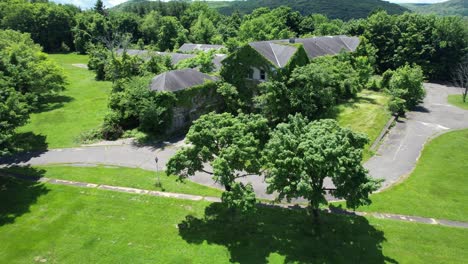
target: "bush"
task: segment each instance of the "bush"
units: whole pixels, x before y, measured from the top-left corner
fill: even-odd
[[[392,97],[391,101],[389,105],[389,110],[395,114],[403,114],[405,111],[414,107],[421,102],[425,95],[425,91],[422,84],[423,80],[423,73],[421,68],[417,65],[412,67],[407,65],[399,68],[393,72],[388,85],[388,90]]]
[[[116,140],[122,136],[124,132],[124,131],[120,125],[120,116],[117,112],[111,111],[109,112],[108,112],[104,119],[104,122],[101,128],[101,133],[103,138],[107,140]]]

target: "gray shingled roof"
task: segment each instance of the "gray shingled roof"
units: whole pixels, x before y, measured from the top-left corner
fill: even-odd
[[[343,50],[346,51],[355,51],[360,42],[359,37],[337,36],[322,36],[324,37],[302,38],[294,39],[294,43],[301,43],[310,59],[321,56],[328,55],[333,55],[337,54]],[[268,41],[252,42],[248,44],[267,59],[274,65],[281,68],[286,65],[297,50],[297,48],[292,45],[288,45],[291,40],[272,40]]]
[[[285,66],[294,53],[297,51],[297,47],[290,45],[285,45],[282,43],[276,43],[273,41],[263,41],[259,42],[252,42],[248,44],[276,66],[281,68]]]
[[[153,78],[150,85],[150,90],[157,91],[169,91],[174,92],[186,89],[195,86],[204,84],[207,81],[215,81],[219,80],[217,77],[211,76],[200,72],[194,69],[183,69],[181,70],[175,70],[162,73]]]
[[[219,50],[225,47],[222,45],[201,44],[184,43],[179,49],[179,51],[184,52],[202,51],[215,50]]]

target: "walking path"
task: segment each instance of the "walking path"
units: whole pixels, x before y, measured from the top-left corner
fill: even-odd
[[[383,189],[388,187],[410,173],[415,166],[424,145],[430,138],[453,129],[468,128],[468,111],[447,104],[447,98],[449,94],[459,93],[459,89],[431,83],[425,83],[427,95],[423,103],[414,111],[408,113],[407,118],[396,123],[385,138],[375,156],[364,164],[372,177],[384,179]],[[41,165],[61,163],[79,163],[104,164],[140,168],[148,170],[164,170],[167,162],[183,144],[183,139],[179,139],[172,142],[155,146],[136,146],[127,142],[108,143],[76,148],[50,150],[42,153],[29,153],[6,160],[0,160],[0,166],[5,165]],[[257,197],[265,199],[273,199],[274,195],[266,194],[266,184],[263,177],[250,176],[241,180],[253,184]],[[211,179],[211,176],[205,173],[198,173],[189,180],[205,185],[218,188],[222,187]],[[326,187],[333,187],[329,180],[325,183]],[[159,159],[156,166],[154,159],[156,155]]]
[[[81,182],[48,178],[43,177],[38,180],[40,182],[58,185],[63,185],[84,188],[89,188],[134,194],[145,195],[186,200],[197,201],[221,202],[221,199],[217,197],[213,197],[166,192],[147,190],[134,188],[106,185]],[[468,222],[463,222],[430,218],[394,214],[380,213],[355,212],[341,209],[325,209],[324,212],[336,214],[347,215],[370,216],[383,219],[395,220],[420,223],[447,226],[451,227],[468,228]],[[292,209],[302,209],[306,206],[302,206],[287,204],[282,204],[260,203],[260,206],[264,206],[271,207],[271,206]],[[0,173],[0,177],[10,177],[19,178],[23,180],[36,180],[34,179],[22,176],[10,174],[6,175]]]

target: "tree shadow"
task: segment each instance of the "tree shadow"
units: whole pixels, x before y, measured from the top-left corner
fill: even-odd
[[[14,174],[15,168],[6,168],[0,169],[0,226],[13,223],[17,217],[29,212],[30,205],[35,204],[39,196],[46,194],[49,190],[44,185],[44,184],[38,181],[44,174],[45,170],[28,167],[22,167],[19,175]]]
[[[76,99],[72,97],[58,94],[49,93],[51,94],[46,94],[39,97],[38,101],[34,108],[34,113],[38,113],[50,111],[61,108],[62,107],[67,103],[71,102]]]
[[[205,209],[205,217],[200,219],[190,215],[178,225],[179,229],[179,234],[186,242],[194,244],[201,244],[205,241],[209,244],[215,244],[224,246],[230,251],[230,262],[249,263],[267,263],[270,254],[277,253],[285,258],[284,263],[298,262],[303,263],[379,263],[390,262],[397,263],[396,261],[383,255],[381,243],[385,241],[384,233],[370,225],[366,218],[358,216],[326,214],[322,214],[319,223],[314,223],[306,210],[296,210],[260,207],[256,214],[243,221],[232,217],[226,209],[219,203],[213,203]]]
[[[430,113],[430,110],[425,107],[421,105],[419,105],[415,107],[411,109],[411,110],[415,112],[426,113]]]
[[[323,118],[329,118],[336,119],[340,113],[341,112],[340,108],[351,108],[355,109],[358,108],[357,104],[364,103],[376,105],[379,103],[373,98],[372,98],[361,96],[357,96],[341,102],[340,102],[335,106],[333,107],[323,115]]]
[[[12,144],[14,148],[11,155],[3,157],[0,157],[0,164],[9,164],[28,161],[32,158],[38,156],[46,151],[47,151],[48,145],[46,141],[46,136],[36,134],[32,132],[16,133],[12,139]]]

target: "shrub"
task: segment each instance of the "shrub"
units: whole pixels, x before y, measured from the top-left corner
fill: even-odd
[[[412,108],[422,101],[425,95],[425,91],[422,84],[423,80],[423,74],[422,69],[418,66],[411,66],[407,65],[402,67],[401,67],[391,73],[391,77],[388,83],[388,90],[392,97],[391,101],[389,105],[389,109],[392,113],[401,115],[407,110]]]

